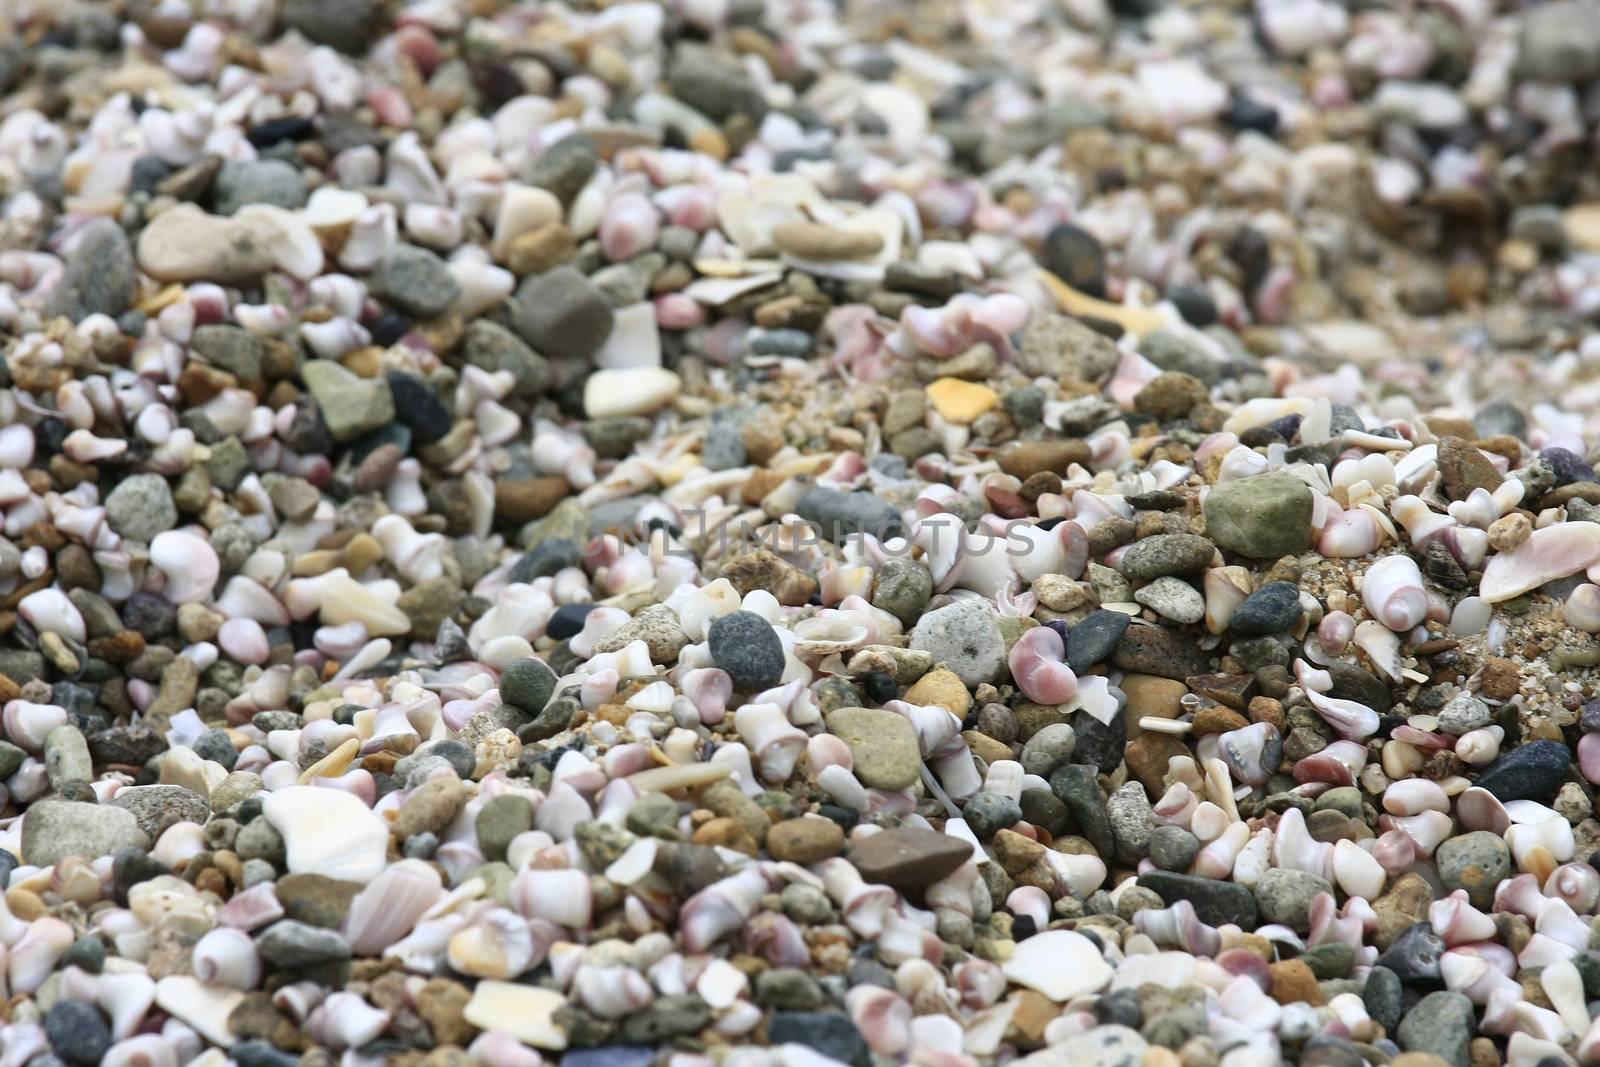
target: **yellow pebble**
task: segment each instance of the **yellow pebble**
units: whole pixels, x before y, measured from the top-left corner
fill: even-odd
[[[955,424],[967,424],[999,405],[999,397],[994,391],[986,386],[951,377],[936,379],[925,390],[928,399],[943,418]]]
[[[1574,245],[1583,250],[1592,251],[1600,250],[1600,202],[1591,202],[1573,206],[1564,212],[1563,220],[1568,240]]]

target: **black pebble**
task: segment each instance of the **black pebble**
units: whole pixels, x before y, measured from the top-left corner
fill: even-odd
[[[874,671],[866,673],[862,680],[865,693],[874,703],[881,704],[894,699],[899,695],[899,688],[887,673],[879,671]]]
[[[1105,261],[1104,250],[1096,237],[1081,227],[1068,223],[1062,223],[1051,230],[1044,241],[1044,256],[1046,267],[1072,287],[1092,297],[1101,298],[1105,297]]]
[[[392,392],[397,419],[411,430],[413,440],[420,445],[430,444],[445,436],[451,430],[452,420],[451,413],[435,390],[419,378],[399,371],[391,371],[386,376]]]
[[[386,346],[397,343],[410,328],[410,322],[403,314],[393,309],[386,309],[373,321],[370,331],[375,343]]]
[[[1174,286],[1167,294],[1168,298],[1174,305],[1189,325],[1200,328],[1214,324],[1218,316],[1216,305],[1209,293],[1202,286]]]
[[[287,117],[264,122],[250,129],[246,135],[250,143],[258,148],[265,148],[283,141],[299,141],[308,139],[314,135],[315,128],[311,118],[300,116]]]
[[[1236,129],[1256,131],[1270,137],[1274,134],[1279,124],[1280,118],[1277,111],[1246,96],[1236,96],[1222,117],[1226,124]]]
[[[567,640],[581,631],[588,616],[595,606],[591,603],[574,603],[563,605],[556,610],[547,626],[547,635],[556,640]]]

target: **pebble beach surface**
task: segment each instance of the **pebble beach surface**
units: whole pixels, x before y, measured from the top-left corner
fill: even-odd
[[[1278,1067],[1600,1066],[1600,475],[1600,0],[1343,3],[1333,0],[526,1],[522,0],[0,0],[0,1067]]]

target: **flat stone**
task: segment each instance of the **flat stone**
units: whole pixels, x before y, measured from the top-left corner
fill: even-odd
[[[866,881],[891,885],[901,889],[919,888],[941,880],[953,872],[972,855],[972,846],[961,838],[918,827],[903,826],[874,834],[855,844],[848,853],[848,859]]]
[[[29,805],[23,817],[21,847],[23,860],[33,866],[48,867],[73,854],[93,860],[127,848],[145,849],[151,845],[150,839],[139,827],[138,821],[132,812],[112,806],[54,800],[38,800]]]
[[[386,379],[360,377],[331,360],[311,360],[301,365],[300,375],[317,404],[329,433],[336,442],[346,442],[389,424],[395,415],[392,393]]]
[[[140,270],[161,282],[213,281],[222,284],[244,284],[256,280],[272,266],[274,236],[245,221],[210,215],[192,204],[184,203],[162,212],[141,231],[135,250]]]
[[[1236,883],[1169,871],[1148,871],[1138,876],[1138,884],[1157,892],[1168,906],[1184,899],[1194,904],[1199,921],[1211,926],[1233,923],[1248,930],[1256,928],[1258,911],[1256,898],[1248,887]]]
[[[1483,773],[1475,784],[1491,792],[1503,802],[1515,800],[1532,800],[1547,804],[1552,800],[1565,779],[1573,757],[1571,751],[1562,741],[1542,740],[1525,744],[1501,756]]]
[[[890,711],[858,707],[835,709],[826,719],[828,732],[839,737],[850,748],[854,762],[854,773],[867,787],[892,791],[908,788],[919,780],[922,762],[916,731],[908,718]]]

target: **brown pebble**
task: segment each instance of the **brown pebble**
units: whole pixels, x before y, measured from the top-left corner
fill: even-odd
[[[784,821],[773,826],[767,833],[766,848],[774,859],[808,865],[838,855],[844,844],[843,830],[833,820],[821,817],[808,816]]]
[[[1147,732],[1130,743],[1124,751],[1124,758],[1130,772],[1144,785],[1151,798],[1158,798],[1165,790],[1164,781],[1170,759],[1182,755],[1190,755],[1189,750],[1180,737],[1170,734]]]
[[[1438,446],[1438,463],[1445,493],[1452,500],[1463,500],[1476,488],[1483,488],[1491,492],[1498,488],[1503,478],[1490,460],[1481,454],[1477,446],[1461,438],[1448,436],[1440,439]]]
[[[1078,440],[1062,439],[1020,442],[1002,449],[995,457],[1002,471],[1020,479],[1025,479],[1042,472],[1062,474],[1070,463],[1086,463],[1090,457],[1090,450],[1087,444]]]
[[[768,591],[784,606],[801,606],[807,604],[819,589],[817,581],[800,569],[765,548],[757,548],[734,556],[723,565],[722,574],[742,596],[758,590]]]
[[[1192,720],[1192,733],[1197,736],[1222,733],[1244,728],[1250,724],[1240,712],[1218,705],[1202,708],[1196,712]]]
[[[854,844],[848,858],[866,881],[886,884],[905,889],[920,888],[942,879],[952,873],[972,855],[972,846],[960,838],[920,827],[903,826],[870,835]]]
[[[1423,1052],[1406,1052],[1389,1061],[1389,1067],[1449,1067],[1449,1062],[1434,1054]],[[1472,1057],[1473,1067],[1478,1067],[1476,1057]]]
[[[445,978],[432,978],[424,984],[416,998],[417,1012],[428,1024],[436,1041],[442,1044],[467,1046],[478,1031],[463,1019],[462,1012],[472,993],[460,982]]]
[[[692,838],[693,843],[703,845],[724,847],[753,857],[758,853],[758,847],[756,843],[745,830],[738,820],[723,816],[717,816],[707,821],[697,829]]]
[[[1469,1046],[1469,1055],[1470,1067],[1499,1067],[1502,1061],[1499,1052],[1492,1039],[1485,1037],[1474,1037]],[[1427,1067],[1439,1067],[1439,1064],[1431,1064]],[[1403,1067],[1412,1067],[1408,1064]]]
[[[1309,965],[1302,959],[1292,959],[1268,965],[1271,978],[1271,997],[1281,1004],[1303,1002],[1318,1007],[1325,1002],[1316,978]]]
[[[1480,678],[1480,691],[1484,697],[1496,700],[1508,700],[1519,692],[1521,679],[1520,672],[1514,662],[1502,657],[1489,657],[1485,663]]]
[[[557,476],[541,476],[521,479],[499,479],[496,483],[495,507],[498,517],[513,523],[522,523],[543,517],[571,493],[571,488],[564,477]]]

